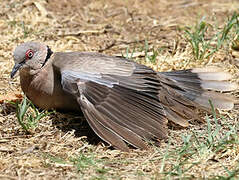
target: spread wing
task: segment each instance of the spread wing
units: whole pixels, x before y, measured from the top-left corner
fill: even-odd
[[[157,79],[157,75],[153,70],[142,65],[136,64],[130,61],[124,60],[117,58],[113,61],[107,60],[107,56],[98,59],[98,63],[93,57],[86,66],[79,68],[70,68],[67,65],[61,68],[62,84],[64,90],[74,95],[78,102],[89,124],[96,134],[105,141],[117,148],[128,152],[128,146],[124,143],[126,142],[138,148],[146,149],[147,147],[143,139],[149,140],[166,138],[167,134],[167,122],[163,108],[158,98],[158,92],[160,87],[160,83]]]

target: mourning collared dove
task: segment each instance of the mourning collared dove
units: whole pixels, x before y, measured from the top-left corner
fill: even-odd
[[[59,52],[53,53],[49,47],[41,43],[35,42],[27,42],[20,45],[14,50],[14,57],[15,65],[10,76],[13,78],[17,71],[20,70],[20,81],[22,90],[33,103],[40,108],[45,109],[56,109],[68,111],[82,111],[86,119],[90,126],[99,137],[114,147],[127,152],[129,149],[125,141],[137,148],[146,149],[147,145],[144,140],[163,139],[167,137],[167,120],[184,127],[188,126],[188,120],[199,118],[195,110],[196,109],[210,110],[209,98],[216,108],[229,110],[232,109],[236,100],[232,97],[215,91],[231,91],[237,89],[237,84],[226,81],[231,79],[231,75],[216,68],[199,68],[168,72],[157,72],[148,67],[124,58],[109,56],[97,53],[83,52]]]

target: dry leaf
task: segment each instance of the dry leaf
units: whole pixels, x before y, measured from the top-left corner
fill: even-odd
[[[11,93],[0,95],[0,103],[2,103],[8,101],[15,102],[22,99],[23,95],[18,92],[19,93]]]

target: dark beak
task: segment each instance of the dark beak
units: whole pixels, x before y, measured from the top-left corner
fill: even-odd
[[[14,76],[21,67],[23,64],[24,63],[19,63],[15,64],[12,70],[11,74],[11,78],[15,77]]]

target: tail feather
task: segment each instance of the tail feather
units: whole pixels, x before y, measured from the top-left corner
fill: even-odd
[[[238,89],[238,85],[235,83],[228,82],[224,81],[201,81],[201,86],[203,89],[212,90],[225,92],[228,91],[232,91]]]
[[[198,68],[186,70],[177,71],[169,72],[162,72],[158,73],[160,79],[162,83],[162,88],[159,93],[160,99],[164,105],[167,116],[169,120],[184,127],[188,125],[187,121],[184,119],[190,119],[194,118],[197,119],[200,117],[191,117],[196,114],[192,112],[196,109],[201,109],[205,110],[210,111],[210,106],[209,99],[216,108],[224,110],[229,110],[233,109],[234,105],[237,101],[235,98],[227,94],[223,94],[215,91],[220,91],[225,92],[237,90],[239,86],[235,83],[228,82],[232,77],[230,73],[224,72],[219,68],[210,67],[208,68]]]
[[[228,95],[224,94],[217,93],[215,92],[210,92],[206,91],[202,93],[201,96],[197,97],[194,101],[204,107],[209,108],[211,107],[209,101],[210,100],[215,108],[217,108],[223,110],[230,110],[234,108],[234,103],[237,101],[234,98]]]

